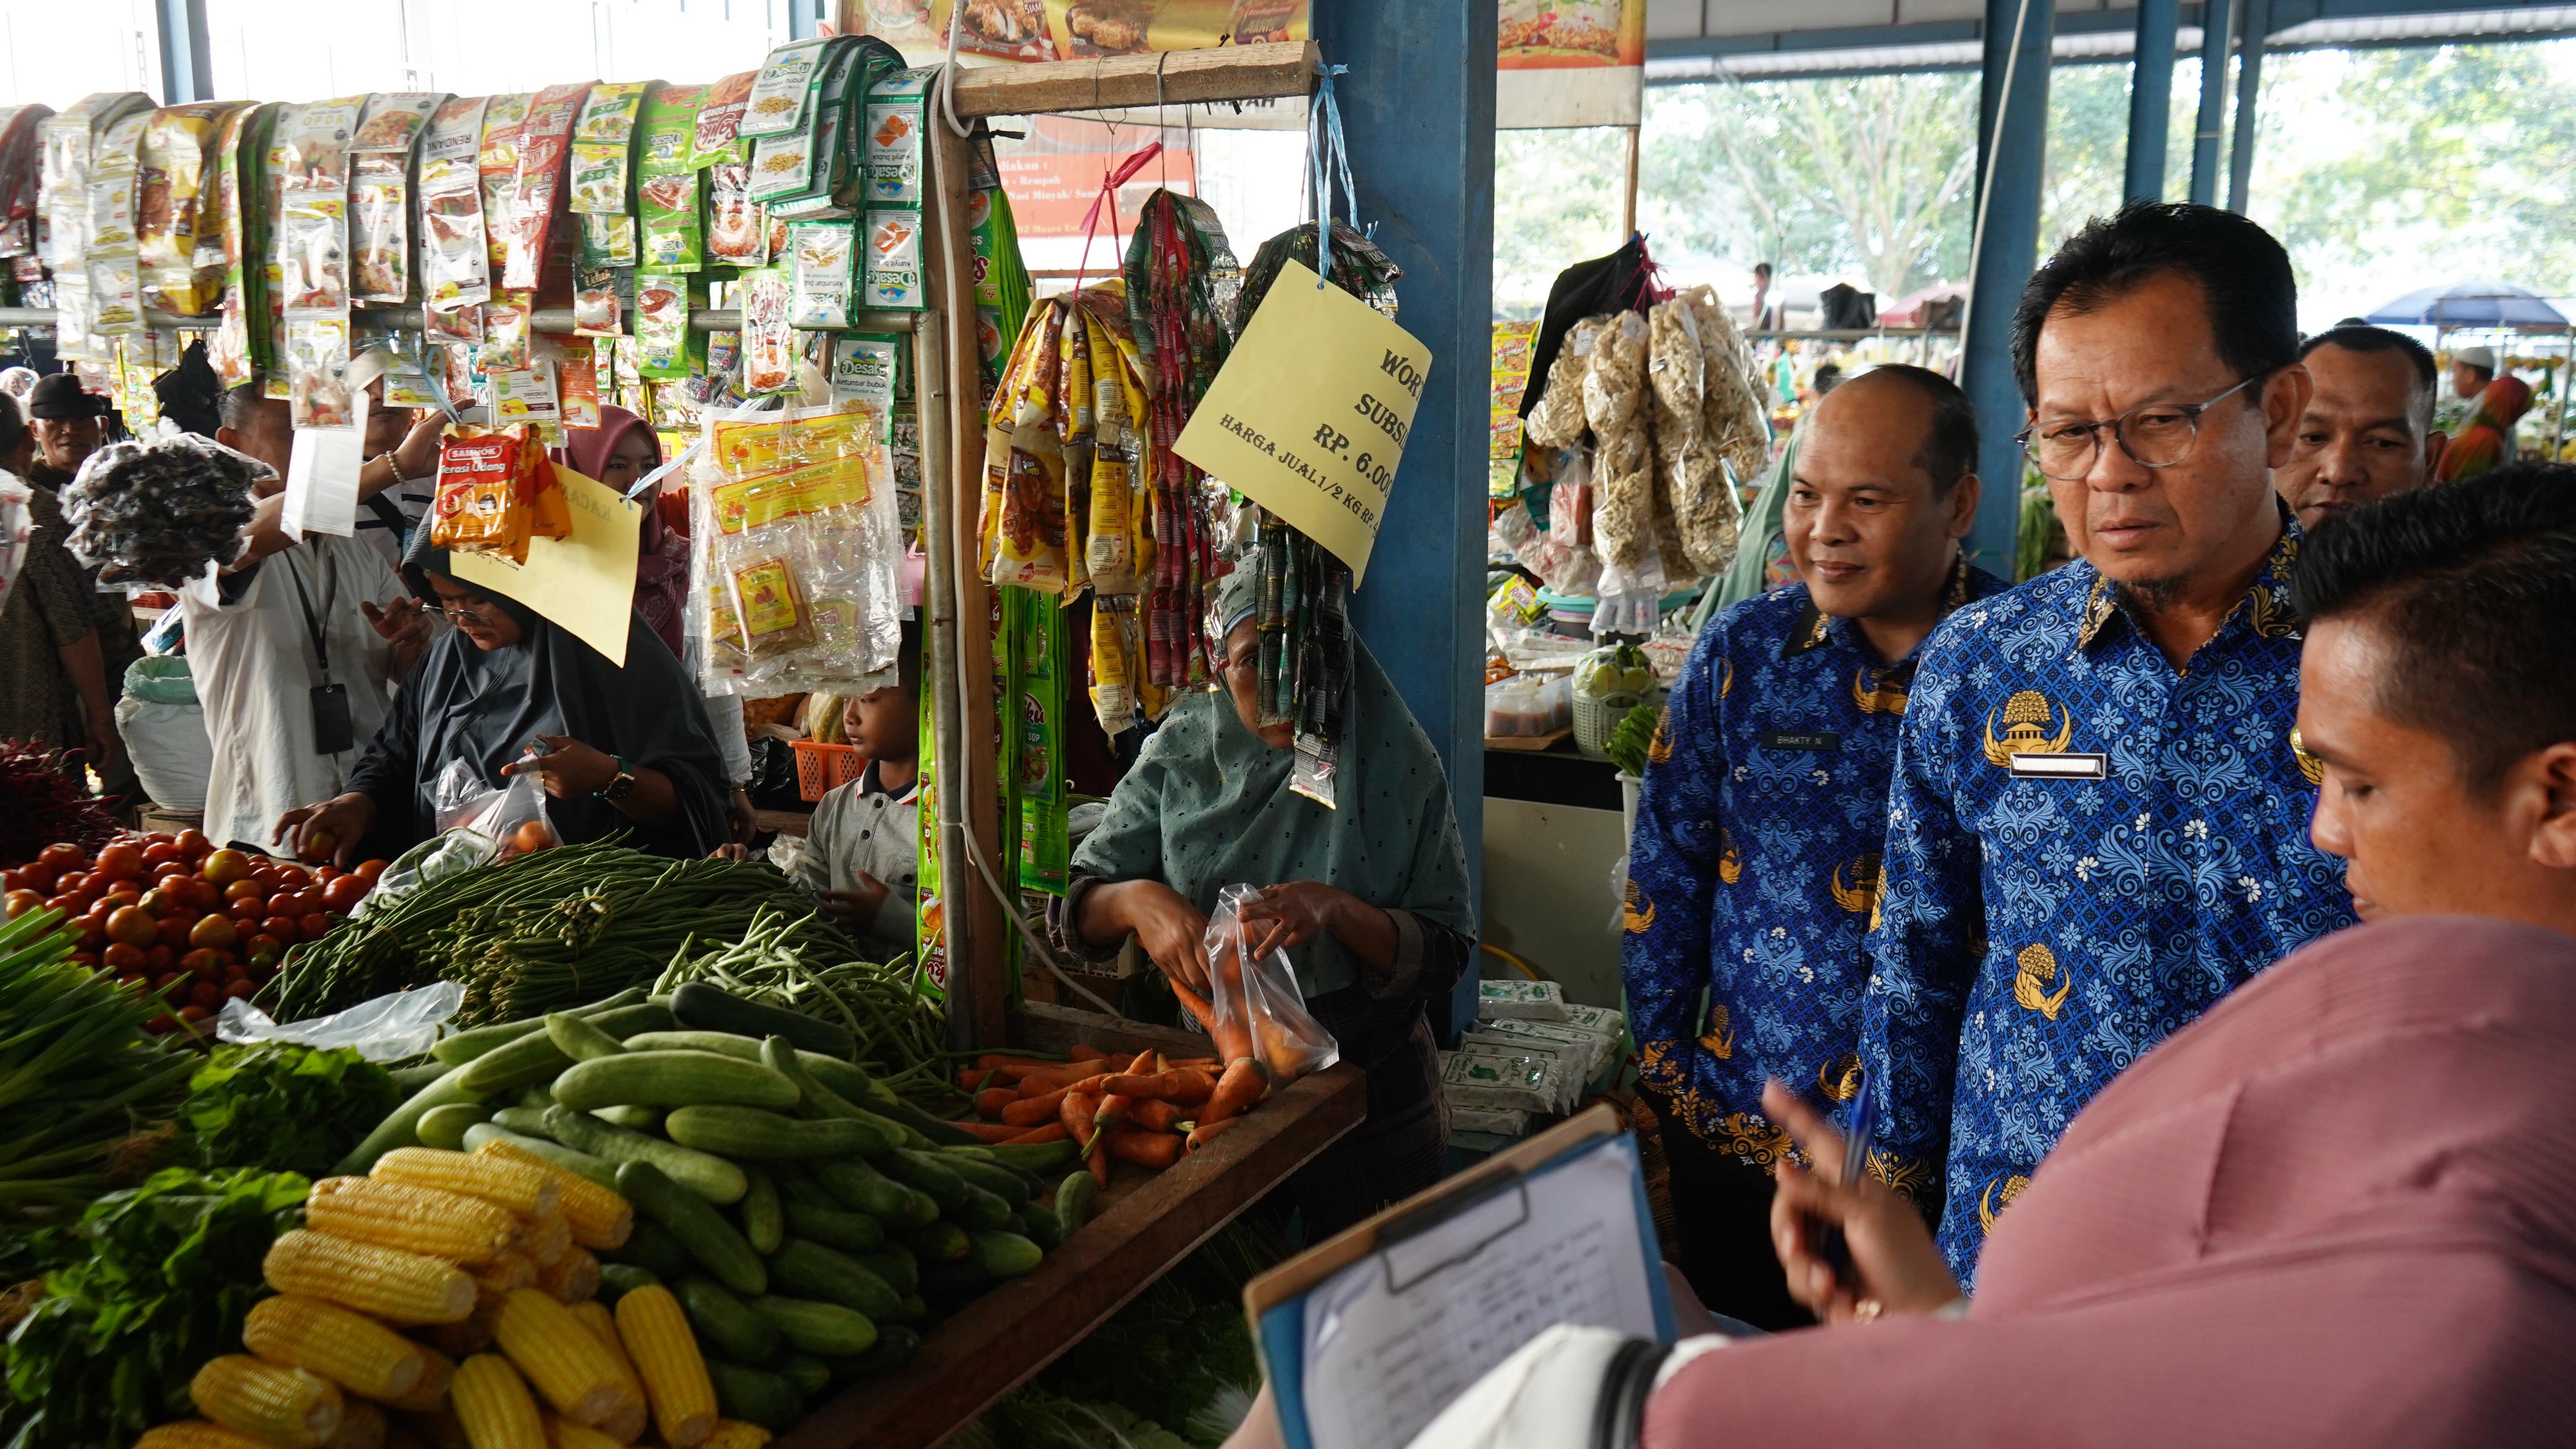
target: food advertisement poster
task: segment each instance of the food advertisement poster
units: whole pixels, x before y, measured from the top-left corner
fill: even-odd
[[[843,8],[863,32],[887,40],[917,60],[944,53],[954,8],[961,3],[965,12],[957,27],[959,52],[967,57],[1020,62],[1156,53],[1255,42],[1303,40],[1309,38],[1309,0],[857,0]]]
[[[1646,0],[1499,0],[1497,126],[1507,129],[1639,124],[1641,118]]]
[[[1360,585],[1432,361],[1431,349],[1360,300],[1336,287],[1320,287],[1315,272],[1291,260],[1282,270],[1174,445],[1174,451],[1321,543],[1351,567],[1354,589]]]

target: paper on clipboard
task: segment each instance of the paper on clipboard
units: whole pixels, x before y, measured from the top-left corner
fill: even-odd
[[[1528,1340],[1557,1323],[1608,1327],[1641,1337],[1669,1338],[1672,1331],[1653,1244],[1647,1240],[1638,1202],[1639,1167],[1632,1137],[1605,1137],[1462,1207],[1430,1228],[1393,1240],[1342,1268],[1306,1293],[1302,1306],[1300,1382],[1323,1390],[1302,1394],[1303,1444],[1310,1449],[1402,1449],[1446,1406]]]

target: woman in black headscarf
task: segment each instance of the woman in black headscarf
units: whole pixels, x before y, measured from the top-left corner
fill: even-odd
[[[401,570],[415,594],[455,625],[428,646],[351,775],[349,792],[281,816],[275,835],[300,853],[315,832],[327,832],[342,863],[359,857],[362,840],[377,854],[390,856],[432,832],[434,784],[453,761],[464,761],[488,789],[521,772],[542,775],[553,831],[568,844],[628,831],[641,848],[681,858],[702,857],[727,838],[722,764],[693,680],[640,615],[631,615],[624,667],[515,601],[482,593],[456,580],[446,551],[431,546],[426,528],[419,531]]]

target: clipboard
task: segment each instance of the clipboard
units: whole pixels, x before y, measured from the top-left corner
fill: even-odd
[[[1244,1302],[1289,1449],[1342,1449],[1351,1433],[1335,1426],[1342,1399],[1363,1395],[1375,1443],[1402,1447],[1454,1396],[1549,1323],[1459,1309],[1462,1303],[1502,1295],[1517,1303],[1527,1281],[1580,1282],[1581,1303],[1537,1304],[1534,1311],[1555,1321],[1602,1321],[1670,1343],[1677,1333],[1634,1141],[1608,1106],[1597,1106],[1361,1223],[1246,1284]],[[1335,1383],[1332,1402],[1309,1403],[1310,1361],[1375,1345],[1361,1361],[1384,1369],[1388,1385]],[[1610,1257],[1634,1246],[1633,1264]]]

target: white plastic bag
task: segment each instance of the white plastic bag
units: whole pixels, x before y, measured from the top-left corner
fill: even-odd
[[[238,1044],[280,1041],[325,1048],[354,1047],[369,1062],[399,1061],[426,1053],[437,1038],[441,1027],[461,1009],[466,991],[461,983],[439,982],[429,986],[380,996],[332,1015],[281,1025],[243,999],[228,1000],[217,1017],[217,1035],[222,1042]]]
[[[562,843],[546,815],[541,778],[535,771],[512,775],[508,783],[497,789],[486,789],[466,761],[452,760],[433,785],[434,822],[440,833],[467,829],[498,844],[498,858],[505,859]],[[533,747],[523,754],[521,764],[537,756]]]
[[[1328,1068],[1339,1060],[1338,1043],[1305,1008],[1303,993],[1284,951],[1275,950],[1263,957],[1249,959],[1250,933],[1240,920],[1243,907],[1260,895],[1259,890],[1243,883],[1224,887],[1204,937],[1212,981],[1211,1003],[1218,1023],[1236,1023],[1249,1035],[1276,1088],[1307,1073]]]
[[[194,811],[203,809],[208,789],[212,749],[201,705],[157,703],[126,695],[115,706],[116,723],[140,785],[152,801],[167,810]]]

